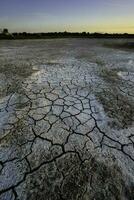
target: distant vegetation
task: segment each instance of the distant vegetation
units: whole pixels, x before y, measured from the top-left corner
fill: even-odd
[[[75,32],[56,32],[40,33],[29,33],[25,32],[19,33],[9,33],[7,28],[1,30],[0,37],[0,39],[41,39],[58,38],[134,38],[134,34],[130,34],[126,33],[121,34],[115,33],[117,34],[100,33],[94,32],[96,33],[82,32],[83,33]]]

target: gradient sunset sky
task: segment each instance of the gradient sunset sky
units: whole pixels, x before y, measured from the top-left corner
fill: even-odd
[[[8,28],[10,32],[20,32],[24,31],[31,32],[46,32],[57,31],[57,32],[61,31],[80,32],[84,31],[91,32],[110,32],[114,33],[117,32],[121,33],[123,32],[134,33],[134,0],[0,0],[0,28]]]

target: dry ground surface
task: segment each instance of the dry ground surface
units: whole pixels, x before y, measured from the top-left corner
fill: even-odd
[[[113,40],[69,39],[55,39],[51,40],[0,41],[0,46],[0,200],[134,200],[134,51],[125,49],[110,47],[103,44],[117,42]]]

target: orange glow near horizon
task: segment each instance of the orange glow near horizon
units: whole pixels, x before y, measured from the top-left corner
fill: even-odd
[[[82,31],[91,32],[124,33],[134,33],[134,14],[133,10],[134,6],[134,0],[93,0],[95,1],[89,0],[57,0],[59,1],[51,0],[25,0],[21,1],[17,0],[13,0],[11,4],[11,0],[5,0],[0,2],[0,28],[8,28],[10,32],[61,32],[65,31],[72,32],[84,32]]]

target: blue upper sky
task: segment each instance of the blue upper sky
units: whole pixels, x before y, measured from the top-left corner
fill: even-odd
[[[101,32],[125,32],[134,33],[134,0],[0,0],[0,28],[6,27],[12,32],[17,31],[38,32],[61,31],[73,31],[71,32],[77,31],[82,32],[80,31],[96,32],[94,31]]]

